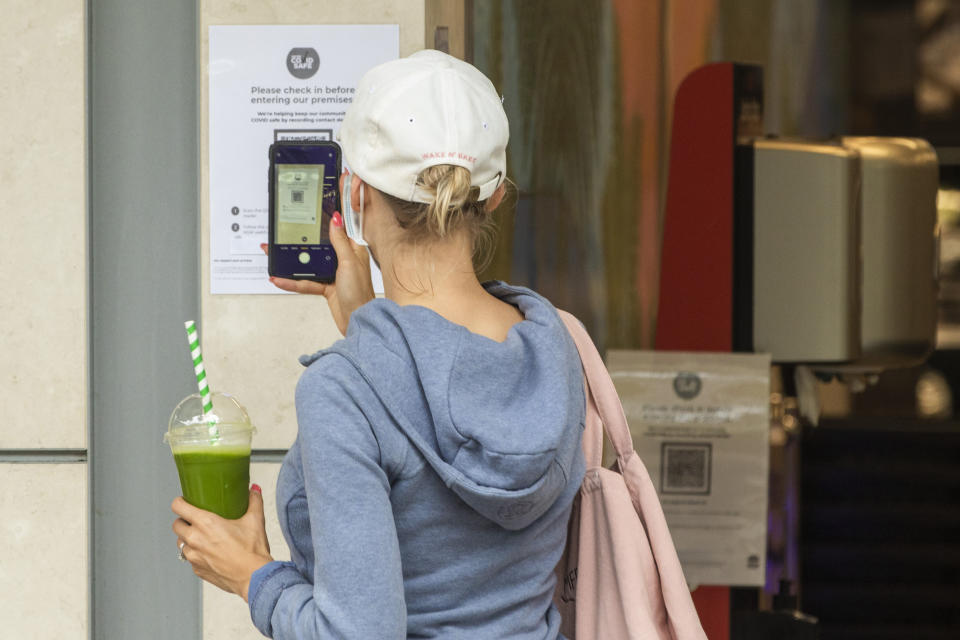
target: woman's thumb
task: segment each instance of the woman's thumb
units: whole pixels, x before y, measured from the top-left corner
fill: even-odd
[[[264,508],[262,494],[262,490],[259,485],[253,484],[250,489],[247,514],[256,514],[260,519],[264,519]]]

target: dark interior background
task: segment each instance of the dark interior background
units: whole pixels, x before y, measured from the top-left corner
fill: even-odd
[[[865,391],[854,393],[840,381],[822,385],[825,418],[819,426],[775,424],[787,437],[772,443],[771,523],[770,574],[766,592],[737,594],[735,606],[767,608],[779,576],[794,581],[802,609],[820,618],[822,638],[960,638],[960,424],[955,413],[960,391],[960,0],[485,0],[468,4],[468,57],[496,82],[512,125],[507,169],[519,195],[501,211],[500,238],[487,275],[534,287],[584,321],[600,348],[652,348],[655,332],[660,240],[673,94],[687,72],[710,61],[756,62],[764,66],[766,132],[819,138],[845,134],[921,137],[935,146],[941,166],[941,191],[938,204],[941,238],[940,322],[937,348],[923,366],[886,372]],[[791,445],[803,450],[797,472],[789,466]],[[778,420],[792,413],[779,396]],[[785,504],[783,495],[800,496],[799,504]],[[793,527],[796,535],[783,535],[782,525]]]

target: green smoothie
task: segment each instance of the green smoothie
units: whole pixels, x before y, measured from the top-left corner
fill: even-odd
[[[178,471],[183,495],[187,502],[197,507],[214,512],[227,519],[237,519],[244,515],[248,507],[249,485],[250,448],[224,446],[202,447],[193,446],[174,449],[173,454]]]

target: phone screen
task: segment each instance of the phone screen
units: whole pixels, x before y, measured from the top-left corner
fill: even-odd
[[[325,166],[312,164],[276,164],[276,209],[277,221],[275,243],[280,244],[318,244],[328,241],[326,228],[322,223],[324,175]]]
[[[269,228],[268,273],[272,276],[330,282],[334,281],[337,264],[335,251],[330,243],[329,230],[330,216],[340,208],[339,177],[341,162],[341,149],[334,141],[298,142],[280,141],[271,145],[269,151],[270,164],[268,172],[269,204],[270,211]]]

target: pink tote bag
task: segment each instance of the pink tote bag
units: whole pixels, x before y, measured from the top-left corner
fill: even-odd
[[[654,486],[643,463],[635,452],[625,416],[614,385],[599,354],[587,332],[574,316],[562,311],[560,315],[577,345],[584,368],[587,397],[587,409],[583,443],[587,471],[571,515],[567,545],[557,569],[558,583],[554,599],[563,617],[562,633],[571,640],[637,640],[642,639],[707,640],[697,614]],[[601,467],[604,430],[616,452],[617,460],[613,470]]]

